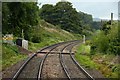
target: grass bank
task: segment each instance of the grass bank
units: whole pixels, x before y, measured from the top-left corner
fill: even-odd
[[[112,54],[108,54],[98,53],[92,54],[90,50],[90,46],[85,44],[80,44],[82,45],[78,46],[76,55],[75,56],[76,59],[81,65],[87,67],[85,68],[95,69],[99,70],[106,78],[118,78],[119,76],[118,75],[120,67],[120,64],[117,63],[117,56]]]
[[[37,31],[41,33],[40,34],[39,36],[41,36],[41,40],[40,43],[37,43],[29,42],[29,50],[34,52],[39,49],[45,46],[46,46],[60,42],[72,40],[81,39],[81,38],[80,34],[74,34],[59,28],[58,26],[55,26],[51,24],[46,22],[43,20],[40,21],[40,27],[41,25],[40,31]]]
[[[20,54],[18,50],[17,46],[3,43],[2,48],[2,62],[1,60],[2,64],[2,70],[3,70],[8,67],[11,66],[21,60],[25,59],[27,56],[27,55]]]
[[[60,42],[72,40],[79,39],[82,37],[80,35],[71,33],[61,29],[60,28],[48,23],[43,20],[41,20],[39,25],[40,27],[40,29],[37,29],[37,32],[36,30],[33,32],[37,34],[37,36],[40,36],[40,42],[38,43],[34,43],[29,41],[28,46],[28,50],[33,52],[37,52],[36,51],[41,49],[42,48],[46,46],[50,46],[48,45],[54,44]],[[27,56],[27,55],[20,54],[17,47],[15,46],[13,46],[9,44],[5,44],[3,43],[2,60],[0,61],[2,64],[3,69],[4,69],[16,63],[21,60],[25,59]],[[18,37],[14,37],[14,42],[17,38]],[[37,38],[34,39],[37,40]]]

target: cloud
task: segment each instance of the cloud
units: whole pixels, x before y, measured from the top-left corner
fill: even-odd
[[[118,2],[120,0],[68,0],[66,1],[75,2]]]
[[[117,19],[118,17],[118,5],[117,1],[119,0],[89,0],[89,3],[88,0],[66,0],[72,3],[74,8],[76,8],[77,11],[81,11],[92,15],[93,17],[98,18],[110,18],[111,11],[113,14],[114,12],[114,18]],[[55,5],[58,1],[62,1],[60,0],[40,0],[42,4],[41,6],[44,4],[51,4]]]

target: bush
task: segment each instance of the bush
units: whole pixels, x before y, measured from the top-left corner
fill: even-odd
[[[37,43],[39,43],[41,41],[41,37],[37,35],[33,35],[32,40],[32,42]]]
[[[109,41],[106,35],[105,36],[103,31],[100,31],[97,35],[93,37],[92,42],[92,50],[96,51],[95,50],[97,51],[104,52],[106,53],[108,46]]]
[[[120,54],[118,52],[120,48],[119,46],[120,44],[118,41],[118,28],[117,23],[114,23],[114,25],[112,25],[110,30],[109,30],[107,34],[106,33],[106,32],[102,30],[100,31],[101,30],[97,31],[96,32],[94,36],[93,34],[93,37],[91,41],[92,45],[91,43],[91,49],[92,51],[90,52],[96,52],[97,51],[103,53],[118,54]]]

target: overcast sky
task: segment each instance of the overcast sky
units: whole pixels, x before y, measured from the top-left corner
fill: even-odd
[[[74,8],[76,8],[77,11],[81,11],[92,15],[94,19],[95,18],[108,19],[110,19],[110,16],[111,12],[114,13],[114,19],[118,19],[118,1],[120,0],[88,0],[90,1],[86,0],[75,0],[77,1],[73,0],[66,0],[70,2],[71,2]],[[54,5],[58,2],[62,0],[38,0],[38,2],[42,3],[40,7],[45,4],[52,4]]]

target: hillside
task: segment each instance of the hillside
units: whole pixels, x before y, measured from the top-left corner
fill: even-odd
[[[39,33],[41,34],[36,35],[41,37],[41,39],[40,43],[34,43],[29,41],[29,51],[35,52],[39,49],[45,46],[47,46],[55,43],[64,41],[78,39],[79,37],[79,39],[81,38],[80,35],[77,35],[77,36],[74,34],[68,32],[59,28],[57,28],[53,25],[48,23],[43,20],[41,20],[39,26],[42,26],[40,27],[42,28],[38,29],[38,33]],[[27,55],[21,54],[17,46],[3,43],[3,47],[2,45],[3,50],[2,57],[3,55],[2,63],[3,69],[5,69],[9,67],[10,66],[11,66],[24,59],[28,56]],[[16,40],[16,37],[15,38]]]
[[[45,20],[41,20],[39,25],[41,28],[37,31],[41,33],[36,35],[40,36],[41,40],[40,43],[37,43],[29,42],[30,47],[29,45],[29,50],[34,51],[35,51],[41,47],[50,45],[51,44],[59,42],[71,40],[80,39],[81,38],[80,34],[74,34],[59,28],[59,27],[53,25],[49,23],[44,21]]]

